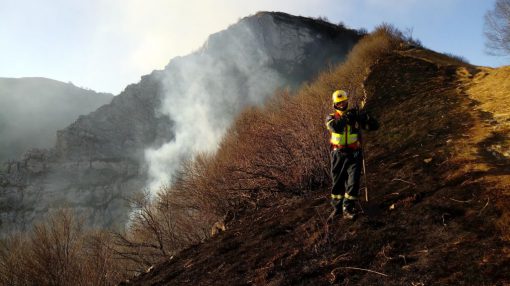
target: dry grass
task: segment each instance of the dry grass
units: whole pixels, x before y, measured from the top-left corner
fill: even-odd
[[[484,150],[481,151],[490,157],[497,166],[480,166],[476,157],[481,155],[479,149],[464,155],[470,159],[466,167],[474,169],[480,169],[488,174],[493,173],[491,169],[497,168],[499,172],[479,178],[480,182],[494,189],[498,198],[497,204],[503,213],[498,222],[498,226],[502,233],[503,239],[510,242],[510,215],[508,215],[510,210],[506,202],[510,197],[510,192],[501,190],[510,190],[510,170],[508,170],[510,159],[510,68],[509,66],[496,69],[481,67],[476,72],[470,72],[466,70],[460,70],[458,74],[463,84],[463,91],[478,104],[475,108],[480,114],[480,124],[471,129],[471,136],[465,139],[473,146],[483,145]]]

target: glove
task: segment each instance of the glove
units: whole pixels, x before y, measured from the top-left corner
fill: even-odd
[[[349,124],[354,124],[356,121],[357,117],[357,113],[355,109],[349,109],[345,114],[346,122]]]

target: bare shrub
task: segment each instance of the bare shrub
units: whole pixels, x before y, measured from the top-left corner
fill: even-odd
[[[48,222],[35,225],[32,236],[30,238],[30,253],[31,259],[27,261],[27,269],[30,277],[36,281],[40,285],[77,285],[80,283],[81,273],[82,257],[79,252],[82,245],[81,237],[83,233],[81,227],[81,223],[76,221],[74,216],[68,210],[62,210],[49,217]]]
[[[26,270],[27,267],[26,260],[29,256],[29,241],[26,235],[20,234],[14,234],[2,240],[0,247],[0,285],[29,285],[30,278]]]
[[[123,262],[114,260],[110,235],[104,232],[85,232],[81,227],[82,223],[68,210],[59,210],[47,218],[46,222],[37,224],[30,233],[13,235],[3,241],[0,250],[0,284],[5,285],[113,285],[128,277],[129,273]]]
[[[134,266],[133,270],[139,272],[157,263],[169,258],[183,248],[201,241],[208,235],[211,222],[203,217],[208,215],[202,211],[199,198],[191,198],[195,193],[191,187],[187,193],[174,188],[160,193],[153,200],[148,192],[142,194],[132,199],[133,212],[130,226],[126,233],[114,233],[114,252],[117,257],[130,261]]]
[[[150,197],[150,194],[147,192],[134,197],[130,202],[134,210],[132,214],[131,224],[127,233],[114,233],[114,239],[115,247],[112,249],[119,258],[131,261],[135,265],[134,271],[141,271],[146,268],[169,256],[167,251],[166,238],[163,237],[164,233],[163,227],[164,223],[158,216],[158,211]]]
[[[124,259],[120,259],[116,256],[114,236],[109,232],[96,230],[98,231],[88,231],[83,239],[84,241],[82,251],[83,258],[84,256],[82,278],[86,283],[81,285],[116,285],[121,281],[125,280],[131,277],[136,273],[134,265],[129,261]]]

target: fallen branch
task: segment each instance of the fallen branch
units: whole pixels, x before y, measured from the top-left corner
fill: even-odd
[[[402,179],[397,178],[393,178],[395,179],[392,179],[392,181],[401,181],[407,183],[411,185],[416,186],[416,184],[412,182],[407,181]]]
[[[490,199],[488,196],[487,202],[484,207],[480,210],[478,215],[481,215],[483,211],[489,204]]]
[[[464,201],[458,200],[451,198],[448,199],[455,202],[464,203],[468,203],[472,201],[473,199],[468,200]]]
[[[346,260],[350,259],[349,258],[350,253],[349,252],[345,252],[347,253],[344,253],[340,255],[333,259],[333,264],[335,264],[340,261]]]
[[[340,268],[351,269],[355,270],[359,270],[368,272],[377,274],[387,277],[389,277],[389,275],[379,272],[373,270],[360,268],[355,267],[351,267],[345,266],[347,267],[338,267]]]
[[[444,213],[442,214],[442,218],[443,226],[446,227],[447,227],[447,225],[445,221],[445,215],[451,215],[448,213]]]

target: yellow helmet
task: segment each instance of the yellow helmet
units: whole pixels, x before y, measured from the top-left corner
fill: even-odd
[[[332,96],[333,104],[338,104],[336,103],[342,102],[348,100],[348,98],[347,93],[343,90],[337,90],[333,92]]]

